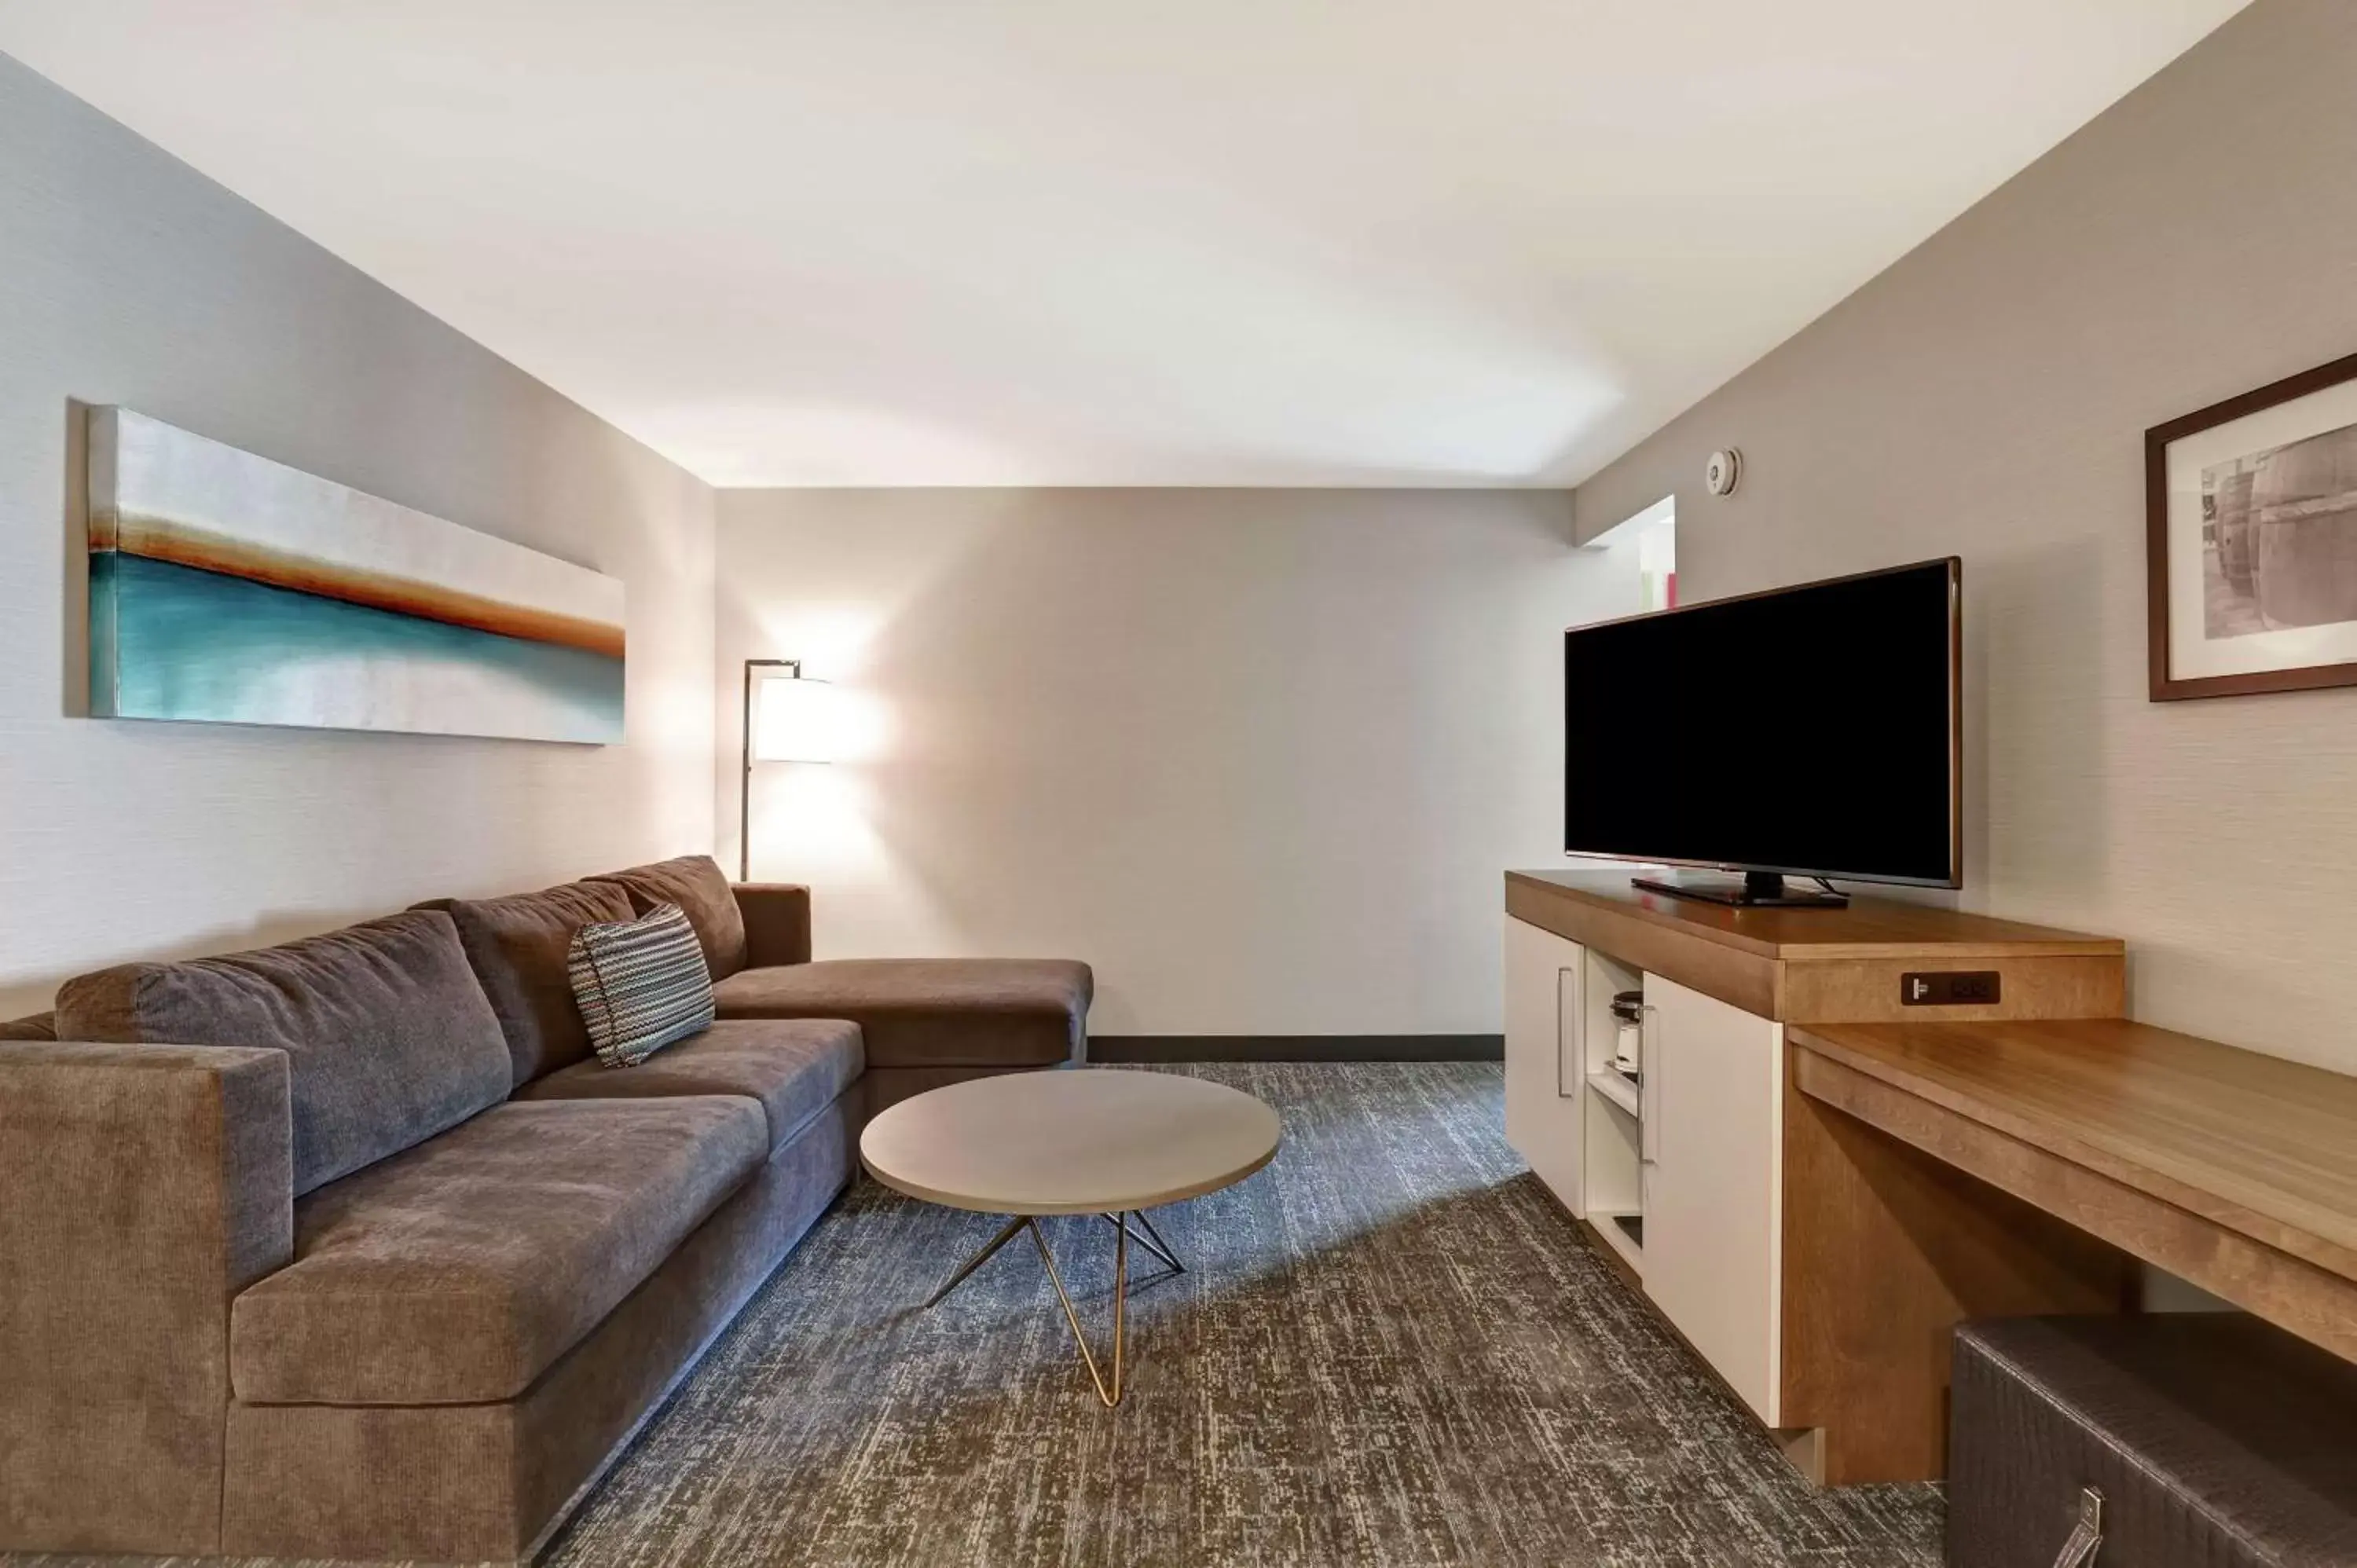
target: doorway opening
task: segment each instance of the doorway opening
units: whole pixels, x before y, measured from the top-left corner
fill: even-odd
[[[1590,540],[1584,548],[1604,552],[1638,587],[1640,601],[1629,613],[1674,608],[1678,605],[1675,544],[1675,496],[1670,496],[1644,509]]]

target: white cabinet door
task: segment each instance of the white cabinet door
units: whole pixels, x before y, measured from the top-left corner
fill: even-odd
[[[1530,924],[1508,917],[1504,933],[1505,1121],[1508,1142],[1573,1214],[1581,1214],[1581,1090],[1579,1035],[1583,1015],[1580,993],[1585,955],[1582,947]]]
[[[1650,1164],[1645,1171],[1644,1287],[1667,1317],[1769,1425],[1777,1426],[1780,1394],[1781,1026],[1649,973],[1643,988],[1652,1026],[1645,1063]]]

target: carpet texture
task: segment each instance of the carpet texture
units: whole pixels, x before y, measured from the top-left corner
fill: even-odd
[[[1906,1568],[1940,1562],[1941,1501],[1933,1487],[1813,1491],[1589,1248],[1501,1141],[1501,1071],[1491,1063],[1286,1064],[1177,1067],[1254,1092],[1280,1110],[1286,1139],[1275,1165],[1240,1186],[1154,1216],[1191,1272],[1172,1276],[1135,1248],[1129,1394],[1116,1412],[1097,1403],[1035,1253],[1018,1240],[930,1313],[915,1307],[999,1222],[909,1201],[863,1181],[813,1230],[543,1557],[558,1568],[750,1563],[908,1568],[952,1565],[1773,1565]],[[1088,1327],[1108,1334],[1113,1231],[1101,1219],[1044,1222]]]

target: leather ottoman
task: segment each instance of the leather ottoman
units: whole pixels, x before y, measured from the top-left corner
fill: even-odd
[[[2357,1369],[2245,1315],[2218,1314],[1997,1319],[1960,1326],[1953,1340],[1946,1560],[1952,1568],[2319,1568],[2357,1563]]]

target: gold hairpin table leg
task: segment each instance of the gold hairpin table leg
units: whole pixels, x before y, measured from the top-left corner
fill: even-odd
[[[1123,1396],[1128,1245],[1133,1239],[1175,1271],[1184,1273],[1185,1266],[1142,1212],[1126,1211],[1101,1216],[1117,1228],[1111,1380],[1108,1383],[1084,1334],[1076,1311],[1034,1216],[1014,1216],[992,1240],[968,1260],[923,1304],[928,1308],[938,1304],[1018,1233],[1028,1230],[1038,1251],[1100,1400],[1108,1407],[1117,1406]],[[1144,1232],[1131,1228],[1133,1220]]]
[[[1017,1216],[1009,1221],[996,1237],[958,1269],[923,1305],[928,1309],[940,1302],[1029,1223],[1028,1217]]]
[[[1111,1388],[1107,1386],[1043,1236],[1035,1221],[1025,1220],[1049,1277],[1101,1402],[1109,1408],[1118,1406],[1123,1395],[1125,1305],[1126,1292],[1126,1256],[1130,1232],[1127,1224],[1117,1219],[1116,1264],[1114,1295],[1114,1328]]]
[[[1102,1217],[1108,1222],[1127,1229],[1130,1238],[1154,1254],[1176,1273],[1186,1273],[1185,1265],[1155,1229],[1142,1211],[1129,1211],[1122,1215],[1107,1214]],[[1144,1229],[1144,1235],[1129,1227],[1132,1220]]]

